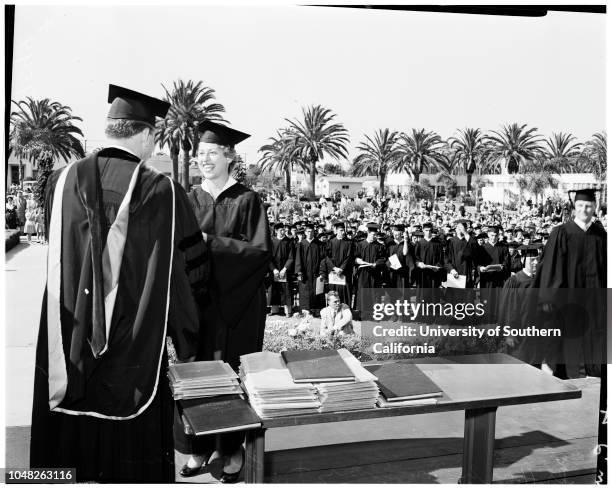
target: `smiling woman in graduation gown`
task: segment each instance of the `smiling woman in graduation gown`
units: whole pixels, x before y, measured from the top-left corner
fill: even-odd
[[[228,174],[231,170],[231,161],[235,156],[234,145],[250,136],[209,120],[200,125],[201,138],[198,153],[198,166],[204,178],[201,186],[195,187],[189,194],[189,198],[207,245],[211,259],[211,277],[208,285],[209,297],[201,304],[203,321],[200,339],[200,346],[196,360],[222,359],[238,370],[241,355],[262,351],[266,312],[266,300],[264,280],[272,255],[271,236],[266,212],[258,194],[239,183]],[[193,455],[180,473],[184,476],[195,475],[196,471],[215,447],[214,437],[188,437],[181,449]],[[240,461],[240,447],[244,437],[244,432],[226,434],[220,437],[221,455]],[[240,463],[229,464],[222,477],[221,482],[235,482]],[[182,435],[175,430],[176,446],[180,449]]]

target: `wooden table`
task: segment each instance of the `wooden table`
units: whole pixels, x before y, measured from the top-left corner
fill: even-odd
[[[446,394],[436,405],[408,407],[385,408],[329,413],[325,413],[263,419],[261,428],[248,431],[246,437],[245,483],[261,483],[264,479],[265,434],[267,429],[334,422],[460,410],[465,410],[463,462],[461,483],[492,483],[496,411],[501,406],[580,398],[581,391],[531,366],[504,354],[483,354],[456,357],[423,359],[408,361],[418,365]]]

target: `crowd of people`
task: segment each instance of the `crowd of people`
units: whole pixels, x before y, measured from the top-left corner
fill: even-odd
[[[106,142],[100,150],[51,174],[44,197],[45,223],[49,244],[46,282],[36,351],[29,465],[34,468],[76,468],[76,482],[173,482],[175,449],[189,457],[179,472],[183,478],[194,476],[215,460],[222,461],[221,483],[235,483],[245,463],[244,430],[195,437],[183,424],[179,407],[174,404],[166,372],[168,367],[167,336],[173,341],[175,362],[222,360],[238,371],[241,356],[262,350],[267,306],[291,315],[296,304],[301,311],[320,315],[323,333],[352,334],[352,309],[367,316],[369,301],[384,288],[393,300],[414,293],[422,300],[432,302],[443,281],[454,282],[453,290],[480,291],[479,300],[493,302],[500,287],[541,287],[539,300],[557,310],[555,324],[566,323],[568,334],[555,361],[566,370],[558,376],[578,376],[584,363],[590,375],[605,373],[605,310],[596,291],[606,292],[606,250],[605,211],[596,216],[596,199],[593,189],[577,191],[568,207],[548,205],[514,212],[486,205],[477,212],[445,200],[432,204],[424,201],[411,208],[406,198],[374,199],[358,211],[345,212],[350,199],[309,203],[290,214],[276,201],[263,202],[259,194],[231,177],[237,158],[235,147],[250,135],[210,120],[200,123],[197,162],[203,181],[188,193],[175,181],[145,165],[156,145],[156,118],[166,117],[170,103],[123,87],[109,85]],[[27,234],[35,207],[24,195],[11,198],[19,223]],[[590,295],[577,304],[566,291],[587,289]]]
[[[362,211],[342,212],[353,199],[344,196],[336,200],[322,198],[317,202],[303,202],[301,212],[283,212],[278,197],[268,197],[267,210],[272,229],[273,257],[267,279],[268,301],[271,313],[283,312],[288,316],[296,310],[316,315],[324,305],[326,292],[333,289],[339,293],[342,303],[349,305],[357,315],[364,315],[362,289],[393,289],[403,297],[418,294],[418,289],[436,289],[446,282],[450,273],[455,279],[461,276],[466,289],[481,289],[480,294],[486,300],[489,289],[502,288],[508,279],[524,269],[528,249],[543,250],[554,228],[571,219],[572,201],[554,203],[549,199],[538,206],[529,201],[517,211],[504,210],[501,205],[484,202],[480,210],[443,198],[435,202],[421,200],[411,205],[408,197],[369,198]],[[600,207],[596,219],[606,228],[605,207]],[[489,293],[489,299],[494,301],[495,295]]]
[[[5,201],[5,229],[13,230],[17,229],[26,236],[28,243],[46,243],[44,228],[44,211],[34,198],[33,193],[24,192],[17,187],[11,187],[6,196]]]

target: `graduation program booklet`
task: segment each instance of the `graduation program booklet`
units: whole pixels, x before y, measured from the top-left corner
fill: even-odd
[[[333,271],[329,273],[329,284],[332,285],[340,285],[345,286],[346,284],[346,277],[342,274],[337,273]]]

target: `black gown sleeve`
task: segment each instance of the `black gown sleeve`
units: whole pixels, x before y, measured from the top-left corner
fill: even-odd
[[[179,361],[196,355],[198,348],[198,341],[200,325],[200,310],[198,306],[206,300],[207,290],[206,286],[210,275],[210,257],[191,206],[183,189],[173,182],[175,189],[176,212],[174,250],[171,283],[171,296],[168,321],[168,334],[172,338]]]

